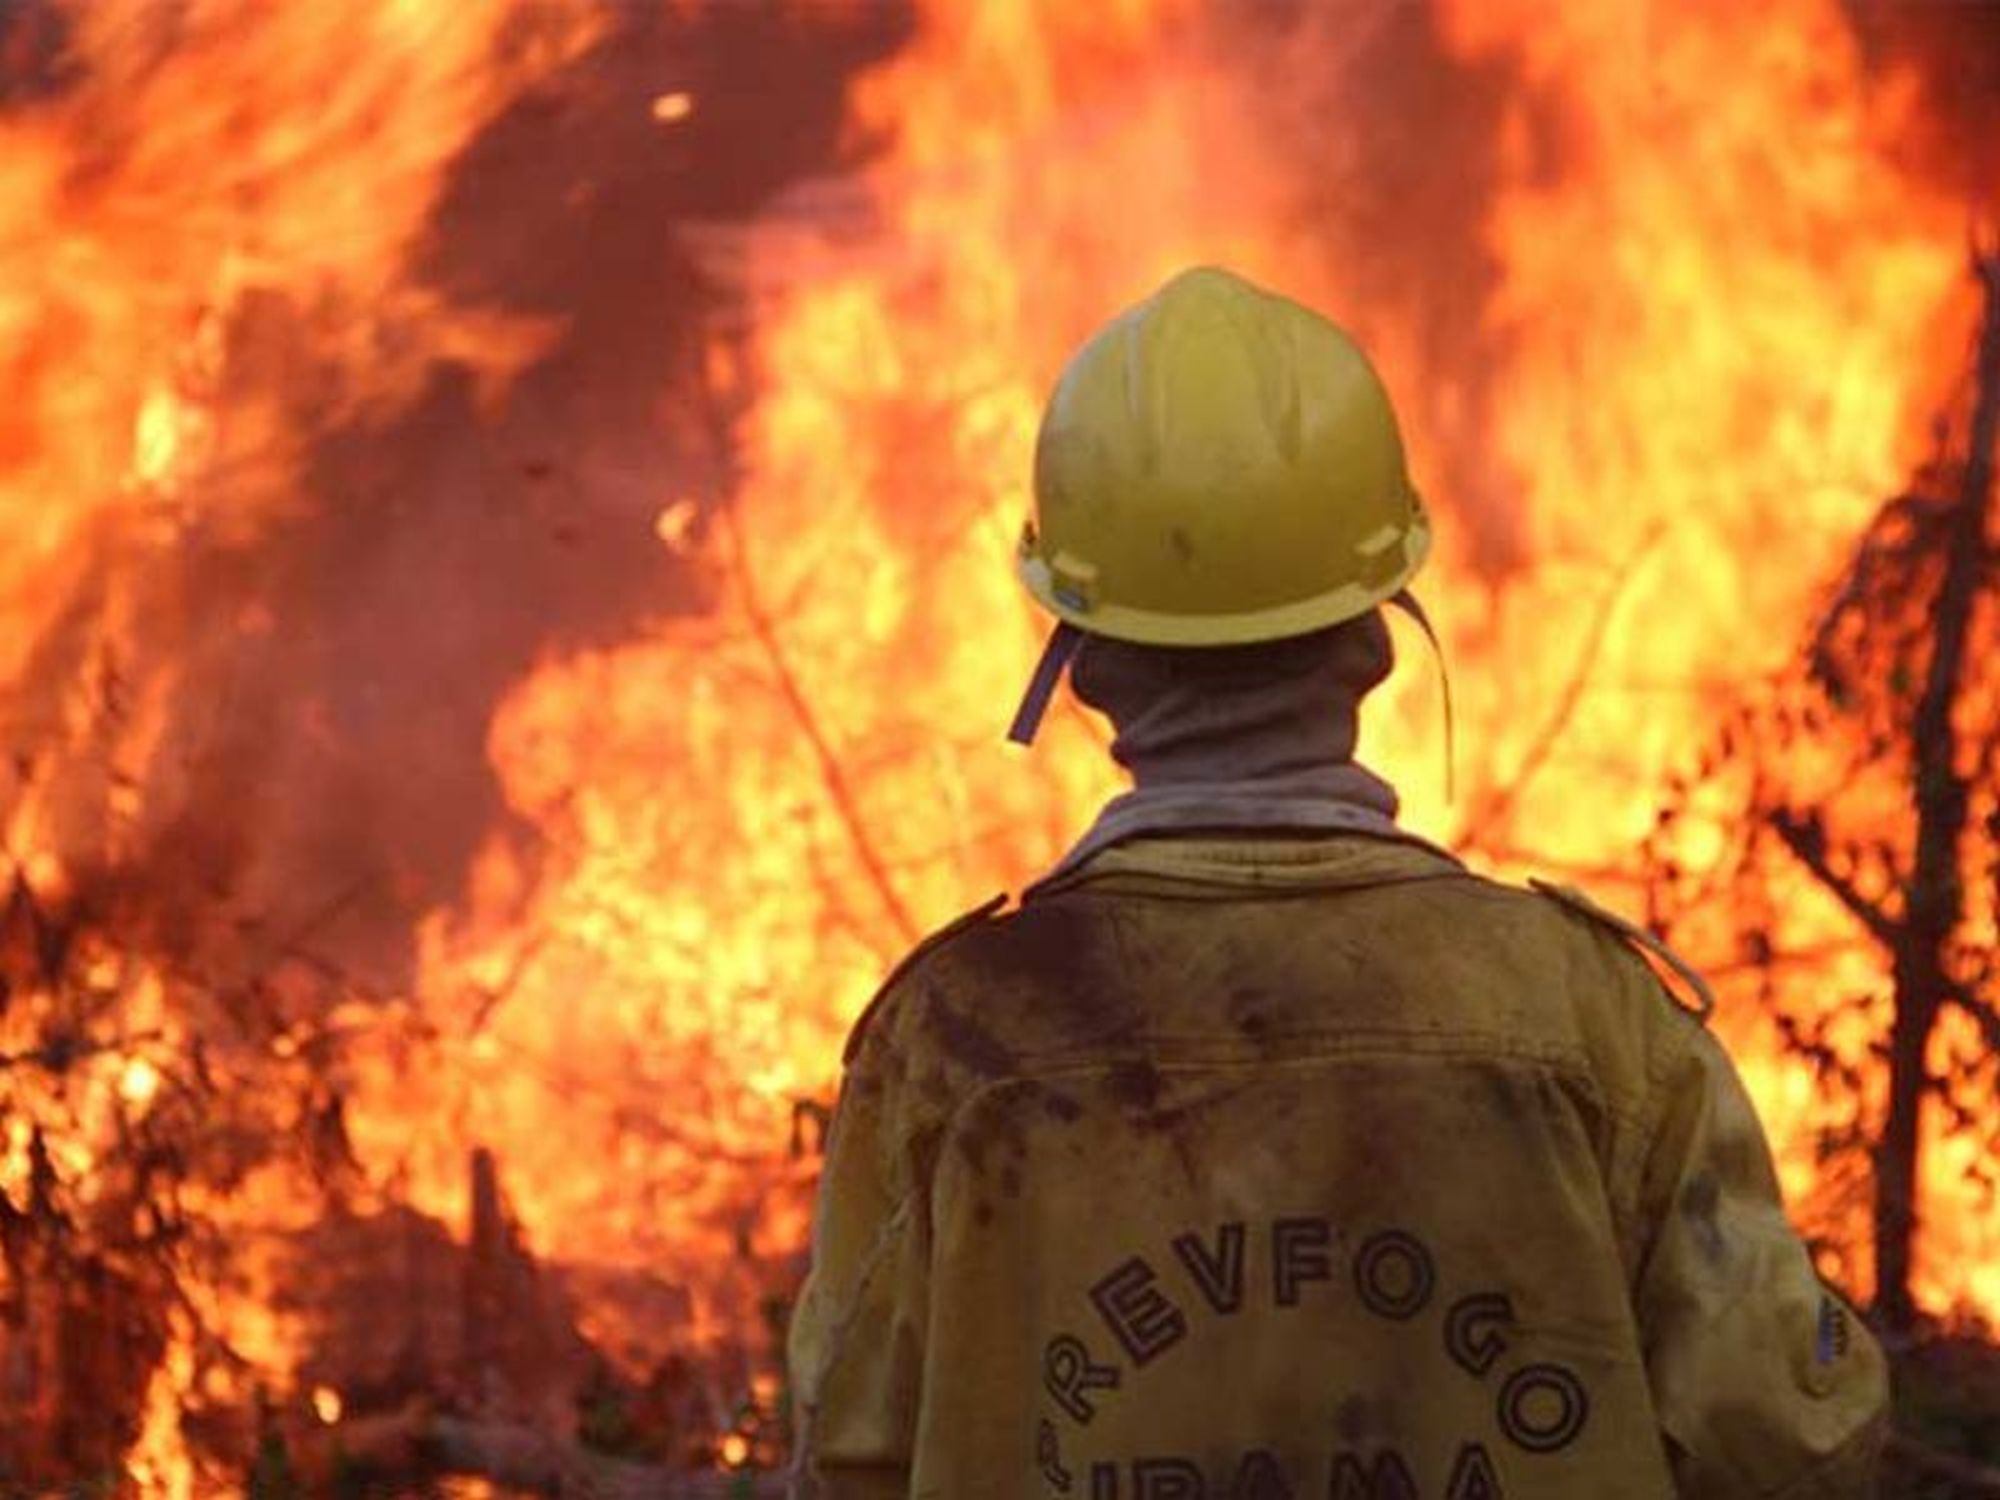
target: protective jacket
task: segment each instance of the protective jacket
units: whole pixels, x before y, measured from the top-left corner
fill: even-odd
[[[1882,1356],[1850,1308],[1820,1283],[1784,1216],[1761,1127],[1723,1051],[1613,926],[1570,904],[1474,877],[1446,855],[1395,836],[1323,834],[1141,837],[1102,849],[1008,913],[980,911],[918,949],[855,1030],[829,1150],[811,1273],[790,1330],[802,1494],[943,1500],[1484,1500],[1863,1495],[1868,1492],[1886,1388]]]

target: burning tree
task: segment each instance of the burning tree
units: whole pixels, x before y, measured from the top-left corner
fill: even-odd
[[[261,1351],[276,1320],[259,1305],[269,1272],[289,1254],[285,1237],[304,1218],[334,1212],[353,1181],[339,1090],[326,1069],[332,1033],[321,1027],[287,1028],[279,984],[265,974],[234,984],[202,971],[161,925],[175,923],[148,894],[147,867],[81,872],[55,894],[37,888],[8,849],[0,913],[0,1355],[8,1374],[0,1484],[43,1485],[126,1472],[142,1484],[166,1485],[183,1468],[177,1433],[192,1430],[214,1448],[248,1448]],[[279,1178],[307,1186],[288,1219],[271,1190]]]
[[[1985,309],[1964,410],[1937,423],[1935,453],[1868,526],[1792,668],[1740,705],[1719,735],[1699,781],[1681,783],[1663,808],[1652,846],[1654,919],[1712,945],[1722,929],[1788,1049],[1811,1064],[1826,1106],[1816,1141],[1820,1172],[1805,1210],[1810,1223],[1851,1243],[1862,1216],[1870,1221],[1876,1318],[1893,1338],[1915,1331],[1922,1267],[1914,1256],[1926,1182],[1955,1167],[1976,1182],[1989,1205],[1998,1189],[1990,1102],[2000,1064],[2000,957],[1994,944],[2000,869],[2000,678],[1984,667],[2000,633],[2000,606],[1990,538],[1996,428],[2000,428],[2000,251],[1974,258]],[[1796,922],[1796,908],[1835,902],[1860,945],[1825,945],[1823,924]],[[1832,973],[1849,992],[1832,1004],[1824,989]]]

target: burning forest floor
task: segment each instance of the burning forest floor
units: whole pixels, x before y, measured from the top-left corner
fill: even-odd
[[[659,1405],[644,1391],[611,1383],[588,1392],[577,1417],[577,1439],[559,1442],[540,1432],[449,1416],[426,1393],[392,1408],[318,1429],[275,1423],[265,1429],[246,1494],[257,1500],[522,1500],[549,1496],[599,1500],[772,1500],[787,1493],[781,1476],[769,1468],[702,1472],[660,1462],[656,1455],[673,1441],[672,1424],[647,1427]],[[1937,1335],[1904,1348],[1894,1359],[1894,1430],[1884,1460],[1880,1500],[1983,1500],[2000,1495],[2000,1346],[1973,1337]]]

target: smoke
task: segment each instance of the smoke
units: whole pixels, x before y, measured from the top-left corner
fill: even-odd
[[[747,314],[686,250],[689,223],[751,218],[786,185],[841,165],[843,89],[854,70],[902,42],[911,18],[899,9],[607,8],[598,42],[521,93],[450,163],[406,274],[442,302],[547,329],[547,347],[497,391],[468,363],[430,360],[396,402],[345,408],[327,324],[356,314],[273,292],[240,300],[221,331],[220,445],[162,546],[155,522],[120,511],[83,535],[60,571],[67,603],[50,611],[5,698],[10,747],[60,783],[61,844],[78,854],[121,842],[111,791],[122,777],[145,810],[131,862],[186,901],[161,924],[181,936],[211,928],[224,951],[246,926],[336,956],[370,986],[404,981],[411,921],[462,890],[471,854],[508,817],[487,767],[486,734],[497,702],[545,657],[628,638],[654,618],[701,606],[700,581],[649,536],[654,515],[680,495],[727,492],[733,456],[678,400],[714,335]],[[1472,568],[1497,587],[1532,560],[1518,527],[1521,478],[1488,440],[1514,333],[1487,314],[1500,274],[1487,230],[1508,121],[1528,121],[1527,156],[1552,178],[1563,170],[1565,129],[1505,56],[1452,49],[1431,6],[1248,6],[1219,0],[1202,15],[1199,42],[1279,182],[1283,217],[1341,295],[1327,310],[1425,380],[1396,394]],[[1848,10],[1866,55],[1882,70],[1917,69],[1929,107],[1913,116],[1911,152],[1967,189],[1994,181],[1995,21],[1986,9],[1942,4]],[[25,117],[91,82],[65,10],[19,2],[0,11],[7,108]],[[152,714],[139,762],[112,768],[67,754],[79,684],[99,715]],[[281,502],[231,498],[257,447],[242,431],[298,445]],[[185,37],[161,21],[145,68],[171,70]],[[694,101],[687,118],[663,123],[650,102],[672,90]],[[205,289],[184,288],[191,317]]]
[[[1205,39],[1217,65],[1236,81],[1255,136],[1283,181],[1284,214],[1339,299],[1322,309],[1402,367],[1428,376],[1393,389],[1406,432],[1428,462],[1427,483],[1449,509],[1468,563],[1495,588],[1530,560],[1517,528],[1519,479],[1485,442],[1511,337],[1485,316],[1500,273],[1484,227],[1498,185],[1507,106],[1522,94],[1522,81],[1505,59],[1466,60],[1452,53],[1434,6],[1393,3],[1260,7],[1219,0],[1211,7]],[[1550,172],[1559,166],[1561,143],[1554,120],[1534,116],[1537,149]]]
[[[74,870],[117,865],[122,889],[152,891],[158,941],[220,977],[303,954],[369,990],[397,991],[409,978],[415,920],[456,897],[475,848],[508,818],[488,767],[486,738],[496,703],[544,657],[625,638],[650,619],[700,606],[699,584],[651,532],[656,514],[678,495],[717,489],[716,435],[678,417],[675,402],[716,328],[742,316],[692,264],[676,231],[686,220],[747,215],[783,182],[834,163],[845,76],[895,38],[893,17],[807,16],[736,6],[687,11],[603,6],[597,43],[520,91],[448,164],[397,277],[416,300],[386,315],[314,283],[233,297],[215,329],[204,462],[151,510],[103,506],[54,567],[65,602],[46,611],[0,706],[23,797],[33,790]],[[23,119],[91,97],[93,62],[63,10],[17,6],[0,15],[12,105]],[[487,325],[536,329],[539,351],[505,382],[485,378],[483,350],[425,347],[430,307],[476,309]],[[118,61],[142,82],[199,66],[216,39],[199,31],[202,8],[160,9],[144,62]],[[421,353],[390,399],[356,398],[354,365],[403,360]],[[158,288],[184,323],[202,318],[209,285]],[[651,101],[673,89],[695,100],[686,120],[656,120]],[[110,135],[81,135],[78,154],[114,150]],[[134,122],[170,134],[181,121]],[[106,216],[146,206],[110,201]],[[363,139],[352,170],[370,169]]]
[[[1843,9],[1864,56],[1877,78],[1909,80],[1915,87],[1919,102],[1907,121],[1900,153],[1904,166],[1965,202],[1969,219],[1981,215],[1990,224],[2000,219],[2000,7],[1949,0],[1910,0],[1892,5],[1843,0]]]

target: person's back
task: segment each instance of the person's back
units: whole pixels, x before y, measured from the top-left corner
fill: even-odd
[[[800,1484],[806,1495],[1012,1500],[1362,1500],[1866,1494],[1885,1393],[1881,1354],[1845,1304],[1822,1288],[1784,1217],[1760,1128],[1725,1056],[1638,952],[1639,937],[1577,898],[1499,886],[1397,828],[1393,790],[1353,761],[1360,701],[1390,670],[1391,644],[1378,610],[1420,562],[1426,538],[1391,432],[1358,502],[1235,458],[1221,467],[1265,509],[1332,505],[1331,577],[1300,603],[1267,596],[1235,615],[1200,612],[1245,590],[1190,584],[1191,612],[1118,608],[1119,588],[1165,553],[1119,570],[1120,537],[1029,538],[1023,569],[1060,610],[1110,626],[1072,642],[1076,694],[1115,725],[1112,753],[1135,778],[1070,855],[1011,910],[984,908],[919,948],[856,1027],[829,1150],[810,1275],[790,1330]],[[1212,271],[1183,279],[1115,327],[1114,359],[1076,362],[1144,432],[1099,446],[1089,431],[1069,451],[1154,466],[1218,401],[1236,427],[1204,434],[1204,454],[1253,417],[1310,476],[1370,452],[1290,389],[1287,347],[1340,336]],[[1258,583],[1292,567],[1257,534],[1225,574]],[[1320,382],[1374,378],[1337,347],[1297,362]],[[1222,524],[1188,543],[1193,558],[1224,556],[1236,540]],[[1166,395],[1141,399],[1150,361],[1168,363]],[[1274,377],[1242,351],[1280,351]],[[1064,573],[1102,593],[1063,593]],[[1042,673],[1027,729],[1053,682]]]
[[[1880,1370],[1840,1304],[1823,1295],[1779,1212],[1760,1134],[1717,1047],[1611,930],[1549,898],[1494,886],[1424,848],[1363,835],[1304,840],[1139,840],[1109,851],[1010,915],[980,918],[930,947],[900,976],[856,1040],[842,1160],[905,1211],[823,1226],[823,1251],[873,1270],[807,1314],[829,1337],[801,1362],[822,1472],[883,1463],[892,1495],[1143,1497],[1644,1497],[1694,1493],[1835,1495],[1869,1456]]]

